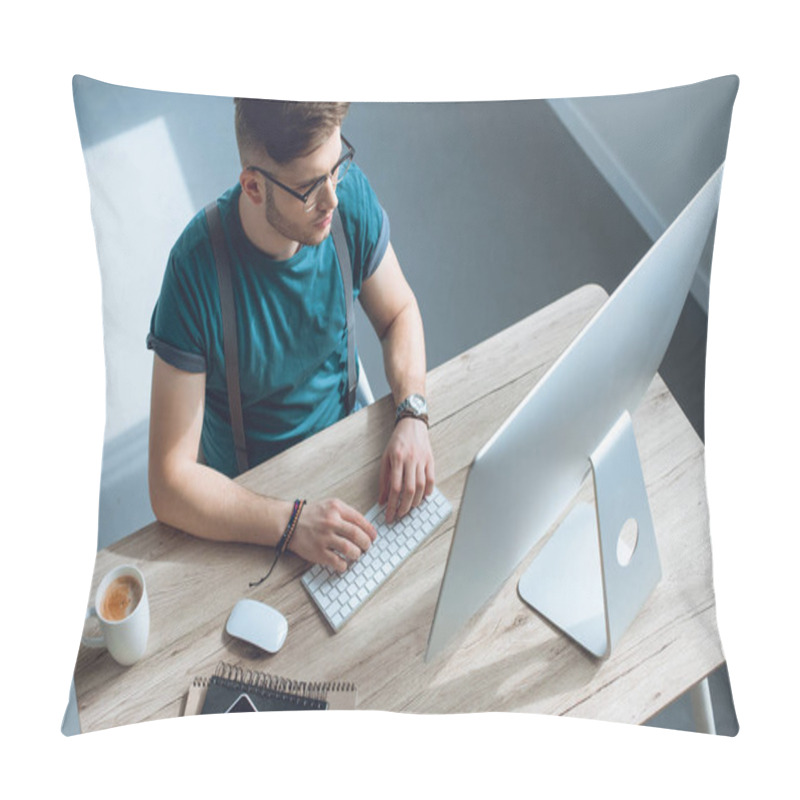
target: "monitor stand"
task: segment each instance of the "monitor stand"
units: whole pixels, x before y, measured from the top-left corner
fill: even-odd
[[[573,509],[555,531],[519,581],[518,591],[522,599],[596,657],[605,658],[636,616],[660,579],[661,571],[653,524],[630,416],[625,411],[590,457],[595,489],[595,506],[583,502]]]

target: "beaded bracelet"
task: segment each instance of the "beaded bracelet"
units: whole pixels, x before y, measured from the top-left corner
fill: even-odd
[[[300,515],[306,503],[305,499],[300,501],[296,501],[292,518],[288,527],[288,536],[287,534],[281,553],[288,549],[290,541],[297,527]]]
[[[280,557],[287,548],[290,540],[295,531],[300,514],[307,501],[304,500],[295,500],[292,513],[289,521],[276,547],[275,557],[269,571],[258,581],[248,584],[251,588],[259,585],[268,579],[275,567]]]

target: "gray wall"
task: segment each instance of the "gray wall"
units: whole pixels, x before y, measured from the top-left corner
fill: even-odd
[[[420,303],[426,330],[429,367],[435,366],[588,281],[598,281],[610,291],[645,252],[651,242],[562,126],[546,101],[504,103],[372,105],[354,107],[347,125],[349,137],[358,147],[358,157],[390,216],[395,250]],[[360,334],[359,345],[373,385],[382,375],[379,353],[371,338]],[[389,390],[384,381],[379,380],[376,395]]]
[[[610,293],[647,250],[652,239],[573,128],[571,133],[547,101],[429,104],[360,104],[353,106],[344,129],[391,220],[393,245],[421,306],[426,329],[428,364],[431,368],[586,282],[598,282]],[[92,192],[92,207],[102,276],[108,396],[100,514],[101,547],[152,519],[146,491],[146,438],[151,359],[143,344],[170,245],[191,214],[238,179],[230,100],[124,89],[76,77],[75,100]],[[637,186],[667,218],[716,169],[719,146],[700,153],[685,170],[648,173],[647,147],[615,130],[604,100],[581,101],[580,109],[618,162],[638,166]],[[665,106],[684,103],[679,93],[639,96],[644,105],[628,104],[625,115],[674,121],[674,133],[684,144],[708,128],[690,115],[676,115]],[[359,349],[377,397],[387,392],[379,346],[360,310],[358,318]],[[651,159],[662,163],[662,143],[654,140]]]
[[[738,90],[739,79],[733,75],[679,88],[607,98],[584,98],[553,100],[551,104],[559,118],[653,241],[658,238],[725,158],[733,100]],[[691,293],[704,311],[708,313],[711,258],[708,252],[698,271]]]

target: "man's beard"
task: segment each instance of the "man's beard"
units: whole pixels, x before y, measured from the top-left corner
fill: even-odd
[[[296,242],[303,246],[315,246],[321,243],[329,235],[330,229],[321,230],[314,227],[314,223],[325,217],[315,210],[307,213],[308,220],[306,224],[299,224],[288,219],[277,209],[274,200],[274,189],[267,192],[265,200],[265,217],[268,224],[286,239]]]

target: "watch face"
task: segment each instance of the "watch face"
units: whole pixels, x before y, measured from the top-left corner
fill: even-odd
[[[425,399],[420,395],[416,394],[409,397],[409,404],[412,409],[417,413],[423,413],[425,406]]]
[[[422,395],[414,394],[406,398],[397,409],[397,414],[398,416],[404,412],[410,412],[415,416],[427,415],[427,404],[425,399]]]

